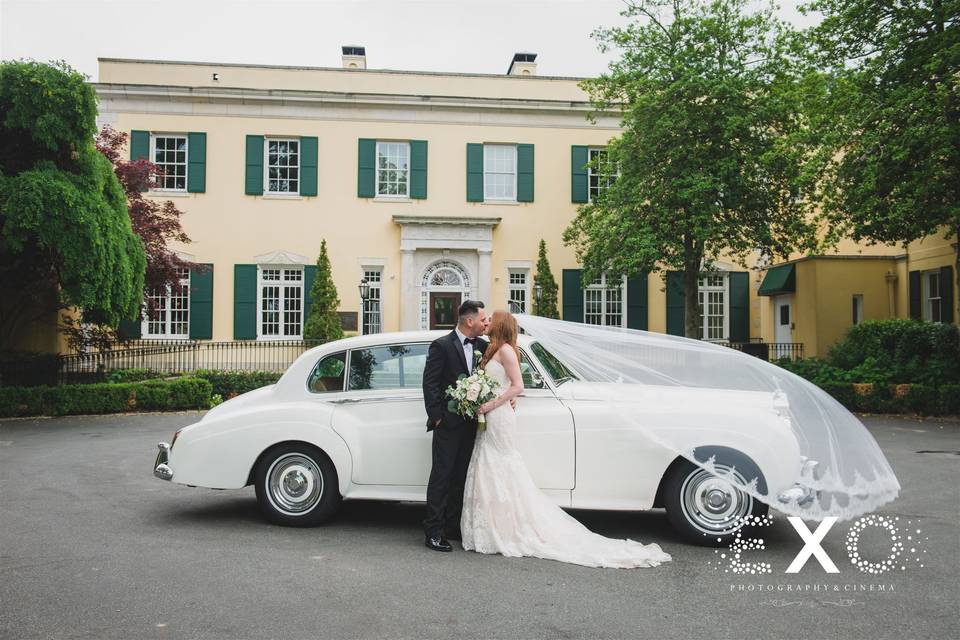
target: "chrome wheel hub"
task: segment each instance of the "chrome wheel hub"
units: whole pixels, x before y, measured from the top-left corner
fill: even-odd
[[[303,454],[292,453],[281,456],[273,463],[267,473],[267,494],[272,504],[279,510],[291,515],[299,515],[310,511],[318,504],[323,492],[323,477],[315,461]]]
[[[710,535],[730,533],[741,527],[740,519],[752,512],[752,497],[739,489],[735,485],[747,485],[739,471],[733,470],[729,479],[717,476],[707,470],[698,468],[686,477],[681,487],[681,506],[687,520],[700,531]],[[723,475],[731,471],[731,467],[715,463],[714,468]]]

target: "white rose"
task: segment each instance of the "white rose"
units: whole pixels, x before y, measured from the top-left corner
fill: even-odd
[[[466,398],[468,401],[472,402],[476,401],[479,395],[479,388],[475,387],[476,386],[471,386],[467,393]]]

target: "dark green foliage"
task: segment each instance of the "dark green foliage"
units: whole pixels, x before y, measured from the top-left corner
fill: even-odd
[[[956,325],[923,322],[905,319],[890,319],[864,322],[851,328],[843,340],[833,347],[828,354],[828,361],[839,369],[851,372],[850,382],[914,383],[938,387],[944,384],[960,384],[960,331]]]
[[[126,369],[115,369],[110,371],[105,374],[105,382],[114,383],[121,383],[136,382],[153,379],[168,377],[169,374],[147,368],[130,368]]]
[[[225,399],[265,386],[276,383],[282,375],[282,373],[267,371],[228,371],[199,369],[192,373],[191,376],[209,381],[212,386],[213,393],[221,395]]]
[[[867,412],[912,412],[931,415],[960,412],[960,331],[956,325],[928,323],[904,319],[865,321],[851,328],[843,340],[832,348],[825,359],[811,358],[797,361],[781,360],[778,365],[820,386],[851,410]],[[872,390],[866,394],[858,394],[852,385],[856,383],[873,383]],[[910,385],[905,394],[898,396],[894,390],[897,384]]]
[[[0,417],[39,415],[64,415],[195,409],[204,409],[210,406],[212,386],[209,381],[197,378],[189,377],[170,381],[152,380],[143,382],[114,384],[104,383],[77,385],[22,387],[0,387]]]
[[[802,113],[810,73],[799,52],[797,35],[766,5],[757,10],[746,0],[652,0],[630,3],[621,15],[638,18],[626,26],[596,31],[604,50],[615,47],[624,51],[621,59],[610,64],[610,73],[581,82],[596,109],[623,110],[623,134],[606,145],[610,162],[618,164],[620,173],[610,188],[590,203],[580,206],[576,217],[564,231],[564,242],[574,246],[586,282],[606,271],[609,277],[674,270],[682,272],[684,299],[684,335],[697,337],[698,276],[720,257],[743,261],[754,252],[780,256],[817,247],[815,211],[810,195],[816,178],[807,172],[806,161],[815,142]]]
[[[814,0],[804,8],[823,13],[823,20],[809,33],[812,52],[824,70],[826,81],[821,101],[811,104],[809,114],[823,141],[822,153],[826,170],[823,175],[821,200],[825,211],[839,231],[848,232],[854,239],[881,242],[908,242],[935,233],[945,224],[947,234],[955,234],[960,224],[960,24],[960,1],[948,0]]]
[[[315,279],[309,294],[312,301],[309,315],[305,321],[303,338],[307,340],[320,340],[329,341],[343,338],[343,329],[337,312],[340,302],[334,282],[325,239],[321,242],[321,249],[316,265],[317,269]]]
[[[541,285],[541,296],[538,302],[534,293],[533,310],[533,315],[556,319],[560,318],[558,308],[558,285],[553,275],[547,255],[546,242],[541,238],[539,246],[538,260],[534,277],[534,286]]]
[[[132,228],[124,192],[109,161],[94,147],[96,104],[94,90],[81,75],[63,64],[47,65],[34,62],[0,62],[0,229],[0,343],[11,340],[23,326],[65,305],[83,308],[86,320],[116,324],[139,313],[147,258],[143,244]]]

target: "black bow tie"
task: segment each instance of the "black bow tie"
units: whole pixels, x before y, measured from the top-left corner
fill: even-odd
[[[465,338],[464,340],[464,344],[470,344],[475,346],[475,344],[477,340],[477,338]]]

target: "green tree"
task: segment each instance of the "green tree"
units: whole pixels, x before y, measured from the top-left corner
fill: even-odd
[[[142,300],[146,263],[144,245],[132,229],[124,192],[109,162],[95,147],[96,94],[83,76],[62,62],[43,64],[32,61],[9,61],[0,63],[0,247],[0,346],[13,349],[22,328],[72,306],[81,308],[83,321],[115,326],[123,319],[137,316]]]
[[[606,271],[613,278],[675,269],[683,272],[686,336],[698,336],[698,278],[722,254],[744,263],[750,253],[773,256],[816,247],[815,212],[805,197],[812,181],[806,161],[812,141],[799,107],[810,79],[795,31],[775,18],[772,4],[748,15],[748,0],[714,0],[705,4],[694,0],[655,0],[630,3],[621,15],[638,19],[625,26],[594,31],[603,51],[613,46],[623,50],[621,58],[610,65],[610,72],[581,82],[596,110],[587,117],[595,123],[597,110],[620,110],[623,133],[609,142],[607,160],[619,168],[619,177],[591,203],[580,206],[575,218],[563,233],[564,242],[575,247],[587,283]]]
[[[946,236],[960,234],[960,27],[960,0],[814,0],[802,8],[823,13],[823,21],[809,31],[813,50],[830,80],[825,99],[811,115],[823,136],[826,167],[820,196],[825,212],[837,230],[871,243],[909,242],[933,234],[945,227]],[[960,252],[956,272],[960,280]]]
[[[310,314],[306,320],[304,330],[304,338],[308,339],[329,341],[338,339],[343,337],[343,329],[337,312],[340,302],[336,288],[333,281],[330,261],[328,255],[325,238],[321,244],[321,250],[316,264],[317,272],[313,285],[309,294],[312,302]]]
[[[545,241],[541,239],[539,245],[539,253],[534,280],[534,286],[541,286],[541,294],[539,300],[534,295],[533,315],[556,319],[559,318],[558,307],[558,288],[549,263]]]

